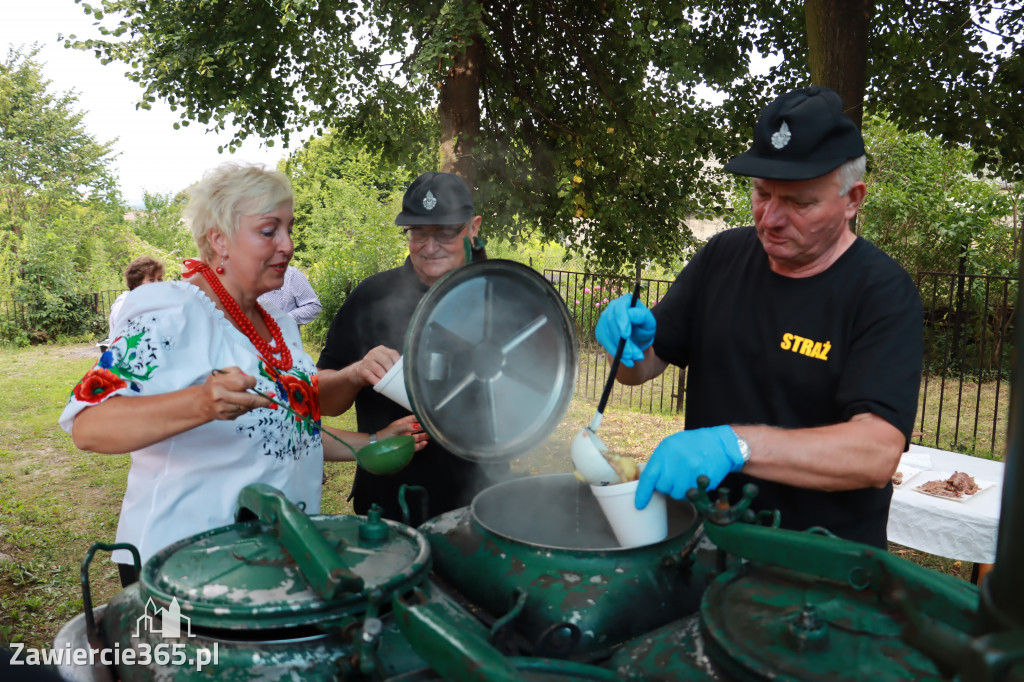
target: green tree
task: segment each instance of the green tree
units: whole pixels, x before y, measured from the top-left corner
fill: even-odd
[[[237,142],[252,133],[267,138],[301,127],[334,128],[391,158],[408,159],[407,139],[440,129],[438,167],[460,173],[478,188],[478,203],[487,221],[515,241],[536,231],[611,268],[652,256],[666,262],[694,244],[684,220],[714,214],[725,202],[720,175],[709,162],[741,151],[758,110],[780,90],[835,76],[827,66],[841,56],[864,66],[868,105],[887,108],[901,122],[979,147],[978,162],[1014,171],[1023,139],[1024,101],[1018,96],[1024,72],[1018,52],[1024,11],[972,7],[966,0],[937,0],[839,3],[865,17],[858,30],[844,25],[851,13],[817,11],[801,2],[637,0],[561,3],[544,0],[437,0],[433,2],[272,0],[265,2],[152,3],[141,0],[78,1],[98,18],[116,15],[103,40],[71,40],[68,44],[132,66],[131,76],[143,85],[142,106],[162,97],[181,110],[182,125],[194,121],[216,128],[238,124]],[[756,75],[750,68],[754,51],[782,57],[766,76]],[[1002,36],[997,48],[990,48],[974,19],[989,21]],[[705,102],[700,88],[707,86],[726,95],[720,106]],[[855,37],[841,46],[835,38],[846,27]]]
[[[587,252],[606,266],[652,254],[676,254],[692,241],[682,222],[687,215],[707,215],[722,199],[706,158],[738,151],[742,144],[729,131],[720,112],[705,107],[695,87],[699,82],[725,86],[743,74],[749,59],[741,47],[750,43],[735,24],[720,37],[695,32],[682,5],[674,2],[506,3],[459,0],[433,3],[284,1],[247,4],[226,1],[168,4],[118,0],[84,5],[99,18],[110,12],[118,18],[103,40],[72,41],[68,44],[135,65],[130,74],[144,86],[143,106],[161,97],[182,111],[182,125],[194,121],[221,129],[229,121],[241,127],[238,135],[285,136],[296,127],[330,128],[410,167],[408,140],[440,131],[440,155],[416,170],[456,170],[479,188],[477,202],[488,224],[515,239],[540,234]]]
[[[111,150],[113,142],[99,143],[86,131],[74,92],[52,94],[37,56],[39,48],[25,49],[11,48],[0,66],[0,236],[0,261],[8,275],[0,279],[0,295],[19,300],[26,306],[28,320],[5,321],[0,335],[17,340],[53,338],[62,335],[98,332],[104,324],[105,310],[97,310],[96,301],[85,293],[124,286],[118,260],[125,252],[153,250],[123,226],[124,210],[110,165],[114,158]]]
[[[130,212],[128,223],[132,231],[141,239],[160,250],[169,258],[177,263],[196,254],[196,248],[192,232],[183,221],[182,214],[189,197],[185,190],[174,193],[152,193],[143,190],[143,208]],[[174,271],[174,267],[168,264],[168,272]],[[134,254],[129,259],[142,254]]]
[[[294,264],[306,273],[323,306],[321,314],[303,330],[308,341],[322,344],[334,315],[353,286],[363,278],[401,263],[407,250],[406,243],[394,220],[401,207],[401,199],[406,187],[418,173],[379,160],[364,147],[343,142],[333,133],[309,141],[280,164],[292,179],[296,222],[293,238],[296,246]]]
[[[964,145],[943,145],[940,139],[921,132],[906,132],[884,116],[870,116],[865,123],[864,134],[871,164],[866,179],[868,194],[860,215],[861,234],[891,255],[912,274],[922,270],[995,275],[1013,275],[1020,232],[1013,220],[1012,193],[1004,190],[1004,184],[993,178],[973,173],[977,155]]]
[[[360,143],[347,141],[339,134],[332,132],[310,139],[281,163],[279,167],[291,177],[295,195],[294,202],[296,225],[293,234],[297,256],[302,258],[310,230],[322,228],[313,221],[314,213],[337,200],[331,192],[339,180],[350,186],[362,188],[368,199],[390,204],[396,192],[401,193],[418,174],[426,162],[407,168],[382,158]],[[420,160],[429,155],[429,141],[410,138],[408,144],[411,148],[418,145],[421,150]]]
[[[26,223],[33,220],[45,222],[75,203],[83,201],[99,201],[111,206],[119,202],[115,178],[110,168],[114,156],[111,151],[113,142],[101,143],[88,134],[82,121],[85,112],[74,110],[78,100],[74,93],[52,94],[47,91],[51,83],[43,77],[42,66],[36,58],[38,47],[27,50],[11,48],[0,66],[0,227],[20,235]]]

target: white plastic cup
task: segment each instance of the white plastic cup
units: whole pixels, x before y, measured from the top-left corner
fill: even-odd
[[[412,409],[407,395],[404,378],[403,364],[403,359],[401,356],[393,366],[377,384],[373,386],[374,390],[380,393],[411,411]]]
[[[622,547],[637,547],[652,544],[665,539],[668,534],[667,499],[662,493],[655,491],[648,505],[642,510],[635,509],[635,497],[638,481],[603,486],[595,485],[590,486],[611,526],[617,540]]]

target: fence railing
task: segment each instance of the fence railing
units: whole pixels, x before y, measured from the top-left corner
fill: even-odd
[[[1009,402],[1009,381],[1014,333],[1017,280],[1013,278],[950,273],[920,272],[916,280],[924,307],[924,366],[914,442],[943,449],[991,457],[1001,457],[1006,438]],[[607,377],[608,365],[604,351],[594,341],[594,328],[600,313],[610,300],[632,290],[633,279],[547,269],[543,273],[561,295],[576,322],[580,348],[580,369],[577,394],[597,401]],[[686,371],[671,365],[662,376],[642,386],[628,387],[616,384],[608,404],[652,413],[675,414],[684,412]],[[669,280],[643,279],[640,300],[649,307],[661,300],[671,284]]]
[[[916,278],[924,307],[924,371],[919,399],[918,428],[924,434],[918,442],[950,450],[980,455],[1001,456],[1005,447],[1009,410],[1009,393],[1015,332],[1018,285],[1016,278],[948,273],[920,272]]]
[[[60,328],[59,324],[54,325],[52,318],[54,314],[52,308],[44,301],[21,299],[0,300],[0,333],[7,334],[16,329],[28,332],[46,327],[58,326],[57,332],[68,331]],[[124,290],[107,290],[80,294],[65,301],[61,304],[79,311],[89,311],[102,318],[103,325],[114,301]]]

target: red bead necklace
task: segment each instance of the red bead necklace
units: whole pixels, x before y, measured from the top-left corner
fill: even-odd
[[[191,271],[182,275],[189,276],[197,272],[203,275],[227,312],[265,360],[281,371],[291,370],[293,362],[290,351],[285,343],[279,326],[258,302],[256,307],[271,335],[274,344],[274,348],[258,334],[253,324],[243,313],[237,302],[227,291],[215,273],[205,263],[186,262],[186,266],[192,265]],[[280,360],[275,359],[279,354]]]

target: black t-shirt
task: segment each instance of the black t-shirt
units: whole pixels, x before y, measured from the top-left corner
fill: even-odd
[[[336,314],[317,364],[320,369],[341,369],[363,358],[370,349],[382,345],[403,352],[406,330],[418,303],[429,287],[420,281],[407,258],[402,266],[370,276],[354,289]],[[425,448],[416,454],[408,467],[396,474],[387,476],[371,474],[361,468],[357,469],[352,495],[355,513],[365,515],[373,502],[384,508],[384,518],[403,520],[398,498],[401,484],[421,486],[427,490],[428,510],[425,516],[420,513],[421,496],[413,491],[406,494],[412,525],[417,526],[429,518],[471,502],[473,495],[491,482],[478,465],[451,454],[431,440]],[[380,430],[399,418],[411,414],[405,408],[369,387],[364,387],[357,395],[355,402],[358,431],[370,433]]]
[[[788,278],[772,272],[754,228],[737,228],[715,235],[683,270],[662,301],[652,309],[658,324],[653,349],[662,360],[688,368],[685,425],[690,429],[726,424],[763,424],[787,428],[815,427],[845,422],[858,413],[874,413],[897,427],[909,441],[916,413],[922,358],[922,303],[909,274],[875,246],[860,237],[828,270],[808,278]],[[754,508],[781,510],[782,527],[800,530],[819,525],[844,538],[884,547],[892,486],[826,493],[753,478],[741,473],[729,475],[721,484],[737,495],[746,482],[755,482],[760,490]]]

